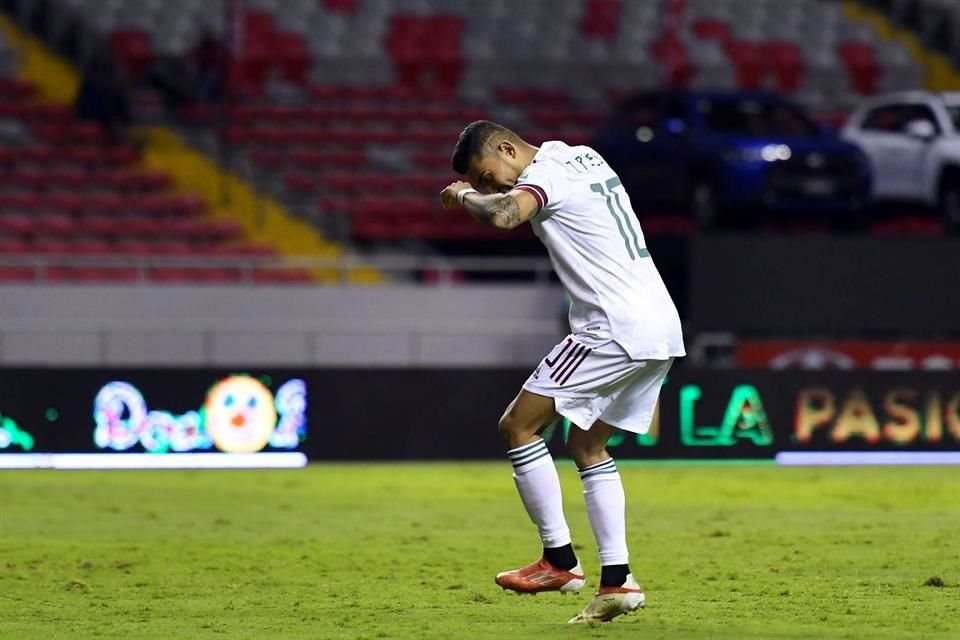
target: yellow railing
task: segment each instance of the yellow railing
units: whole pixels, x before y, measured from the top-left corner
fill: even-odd
[[[845,14],[852,20],[869,25],[881,39],[902,44],[923,70],[924,88],[933,91],[953,91],[960,90],[960,73],[952,65],[949,59],[943,54],[926,48],[917,35],[908,30],[893,25],[887,17],[880,12],[864,6],[853,0],[844,0],[842,4]]]

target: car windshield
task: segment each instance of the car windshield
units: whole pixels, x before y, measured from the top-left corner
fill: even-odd
[[[703,99],[698,102],[697,109],[701,113],[708,128],[723,133],[760,137],[773,136],[786,136],[809,137],[818,135],[818,126],[796,107],[782,102],[767,102],[751,100],[721,100]]]
[[[948,111],[950,115],[954,125],[955,130],[960,131],[960,105],[954,105],[948,107]]]

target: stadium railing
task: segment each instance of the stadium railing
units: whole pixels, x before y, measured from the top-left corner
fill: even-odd
[[[529,281],[546,283],[551,280],[552,268],[548,259],[535,257],[463,257],[406,255],[402,256],[365,256],[348,254],[335,257],[238,257],[25,255],[0,255],[0,284],[27,284],[76,282],[119,283],[182,282],[269,284],[283,282],[310,284],[341,284],[351,282],[350,275],[357,270],[374,268],[394,280],[403,281],[428,275],[427,279],[436,282],[455,281],[464,273],[520,276]],[[324,272],[325,278],[314,280],[311,274]]]

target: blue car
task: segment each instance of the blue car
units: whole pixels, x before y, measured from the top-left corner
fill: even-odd
[[[682,210],[691,212],[702,227],[741,226],[755,222],[757,215],[775,213],[778,217],[804,215],[824,216],[841,226],[854,223],[869,198],[871,180],[869,162],[861,150],[820,128],[796,105],[773,93],[656,91],[637,94],[621,103],[593,140],[593,145],[616,169],[637,210]]]

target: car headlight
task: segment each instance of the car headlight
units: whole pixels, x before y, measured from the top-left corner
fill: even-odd
[[[727,161],[734,162],[774,162],[788,160],[792,157],[793,153],[789,146],[782,144],[769,144],[761,147],[750,147],[731,149],[724,153],[724,157]]]

